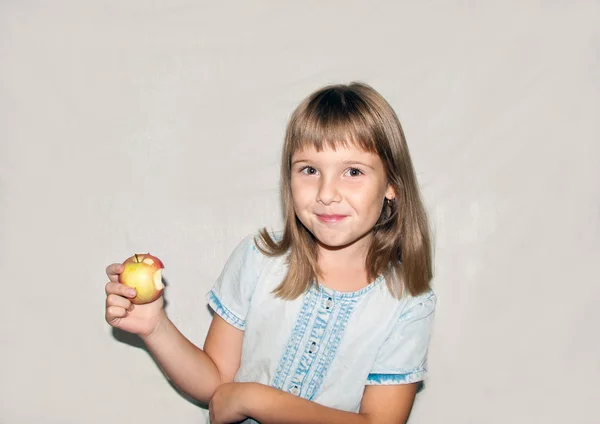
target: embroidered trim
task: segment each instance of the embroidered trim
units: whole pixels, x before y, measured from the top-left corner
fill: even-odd
[[[325,348],[315,368],[307,375],[309,384],[306,390],[306,398],[313,400],[319,390],[327,373],[330,368],[342,339],[348,321],[360,298],[356,296],[337,299],[329,320],[333,322],[333,327],[326,342],[322,342]],[[329,299],[325,293],[324,300]],[[320,314],[325,311],[319,310]]]
[[[304,300],[303,305],[298,315],[294,329],[292,332],[285,351],[280,360],[272,385],[274,387],[283,390],[287,390],[283,387],[286,377],[290,374],[290,369],[298,352],[300,344],[303,338],[312,314],[315,308],[317,297],[313,295],[311,290]]]
[[[223,305],[213,290],[208,293],[207,300],[212,309],[227,322],[237,328],[241,330],[245,330],[245,320],[240,317],[235,313]]]
[[[367,385],[384,385],[403,384],[407,384],[416,382],[421,381],[425,379],[427,373],[427,369],[419,369],[412,372],[404,374],[369,374],[367,380]]]
[[[340,296],[322,288],[313,287],[307,294],[305,298],[286,348],[281,358],[272,383],[273,387],[286,391],[291,391],[295,389],[297,395],[307,399],[313,399],[317,394],[334,359],[343,336],[348,321],[357,304],[364,296]],[[364,294],[369,291],[365,290],[360,294]]]

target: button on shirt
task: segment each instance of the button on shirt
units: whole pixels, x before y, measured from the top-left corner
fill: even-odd
[[[253,237],[249,236],[238,245],[229,258],[220,276],[207,296],[208,303],[214,311],[230,324],[244,331],[244,335],[240,367],[233,381],[240,382],[255,382],[271,386],[329,407],[358,413],[365,385],[414,383],[425,379],[427,354],[436,299],[432,290],[415,297],[407,295],[398,300],[390,293],[382,276],[361,290],[353,292],[340,292],[314,283],[308,292],[293,300],[285,300],[273,297],[272,291],[281,283],[287,272],[284,256],[271,258],[264,255],[256,248]]]

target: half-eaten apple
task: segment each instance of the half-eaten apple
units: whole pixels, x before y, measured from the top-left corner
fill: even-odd
[[[135,254],[123,262],[124,268],[123,272],[119,276],[119,282],[137,290],[137,296],[130,301],[135,304],[144,304],[152,302],[158,299],[161,295],[164,289],[164,285],[162,281],[162,270],[164,266],[161,260],[148,253],[146,254]]]

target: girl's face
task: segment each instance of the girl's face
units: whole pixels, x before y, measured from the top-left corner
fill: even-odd
[[[321,247],[331,249],[353,246],[369,248],[372,237],[372,230],[381,213],[384,200],[395,196],[393,188],[388,184],[383,163],[377,155],[351,146],[345,147],[340,146],[335,150],[327,148],[319,153],[314,147],[309,147],[294,153],[292,157],[291,180],[291,188],[295,212],[301,222],[317,239]]]

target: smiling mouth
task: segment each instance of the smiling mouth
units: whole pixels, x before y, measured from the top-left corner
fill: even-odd
[[[346,215],[321,215],[317,214],[318,219],[322,222],[329,223],[336,223],[341,221],[347,217]]]

